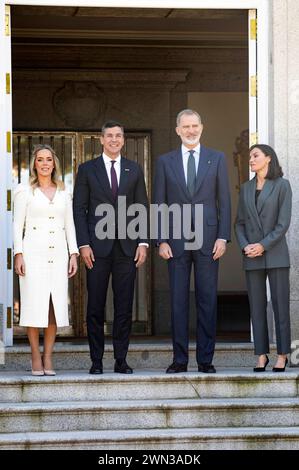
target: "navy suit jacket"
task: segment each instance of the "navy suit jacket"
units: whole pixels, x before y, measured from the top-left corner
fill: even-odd
[[[101,240],[96,237],[95,229],[98,221],[106,215],[96,217],[95,212],[99,204],[109,204],[114,207],[116,218],[108,223],[115,223],[117,230],[117,216],[119,208],[115,203],[102,155],[95,159],[85,162],[79,166],[74,189],[73,208],[77,239],[78,246],[90,245],[93,250],[95,256],[101,257],[105,257],[109,255],[113,246],[114,240],[108,238]],[[126,196],[126,207],[123,208],[126,212],[129,205],[136,204],[142,204],[148,211],[148,202],[143,173],[140,166],[135,162],[121,156],[121,166],[118,196]],[[134,240],[127,238],[119,240],[123,250],[127,256],[134,256],[138,243],[143,242],[148,242],[147,237]],[[126,216],[126,228],[133,218],[135,216]]]
[[[200,150],[200,158],[197,173],[196,188],[192,198],[187,188],[184,172],[181,148],[163,155],[158,158],[156,165],[154,192],[154,203],[159,204],[166,203],[167,205],[178,204],[181,206],[185,204],[203,204],[203,244],[200,250],[204,255],[211,255],[216,238],[220,238],[230,241],[231,235],[231,210],[230,195],[228,175],[225,157],[223,153],[218,151],[207,148],[201,145]],[[185,240],[183,237],[179,239],[174,239],[170,229],[169,239],[166,240],[161,238],[161,232],[159,231],[158,243],[165,241],[168,242],[171,247],[174,257],[182,256],[184,249]]]

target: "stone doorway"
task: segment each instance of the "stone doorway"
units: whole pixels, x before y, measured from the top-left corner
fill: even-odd
[[[151,167],[153,172],[156,156],[178,145],[174,130],[176,113],[187,106],[197,108],[202,115],[205,126],[202,143],[225,151],[228,157],[234,212],[238,195],[238,171],[234,164],[235,141],[248,126],[248,12],[244,10],[206,10],[85,8],[12,6],[13,108],[15,129],[74,131],[79,128],[87,132],[96,132],[106,118],[114,118],[123,122],[126,128],[140,132],[149,129],[152,137]],[[236,243],[232,243],[221,266],[219,289],[220,314],[219,335],[226,338],[249,337],[248,311],[244,309],[246,294],[239,252]],[[153,252],[152,261],[153,284],[152,295],[152,334],[167,336],[170,332],[169,297],[166,267]]]

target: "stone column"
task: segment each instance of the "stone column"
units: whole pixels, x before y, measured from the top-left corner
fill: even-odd
[[[298,247],[299,237],[299,160],[298,156],[299,138],[299,58],[298,54],[299,34],[299,4],[298,0],[276,0],[272,2],[273,48],[273,62],[272,66],[273,78],[272,134],[272,144],[276,150],[284,171],[285,177],[289,179],[293,192],[293,212],[291,226],[288,233],[288,241],[291,259],[291,316],[292,340],[299,340],[299,251]]]

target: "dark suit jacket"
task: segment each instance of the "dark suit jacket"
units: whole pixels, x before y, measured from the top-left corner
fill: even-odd
[[[242,250],[249,244],[256,243],[261,243],[266,251],[262,256],[254,258],[249,258],[243,255],[243,268],[247,270],[286,267],[290,266],[289,254],[285,235],[289,227],[291,218],[292,193],[289,181],[280,177],[274,180],[266,180],[263,188],[255,205],[256,177],[242,185],[239,200],[237,215],[235,223],[235,230],[237,239]]]
[[[224,153],[207,148],[201,145],[200,156],[197,173],[196,188],[192,198],[187,189],[183,166],[181,148],[163,155],[158,158],[156,165],[154,195],[154,203],[159,204],[166,203],[168,206],[175,203],[180,205],[187,204],[203,204],[203,244],[201,248],[201,252],[207,255],[211,254],[216,238],[222,238],[229,241],[231,237],[231,211],[229,183],[226,163]],[[167,241],[171,247],[174,257],[182,256],[184,250],[185,238],[174,239],[170,230],[169,240],[162,240],[161,233],[159,233],[158,242]]]
[[[114,207],[116,216],[110,223],[115,223],[117,228],[117,216],[119,209],[118,205],[114,203],[113,196],[102,155],[97,158],[79,165],[78,172],[75,183],[73,205],[74,217],[78,246],[90,245],[93,250],[95,256],[102,257],[108,256],[112,249],[114,240],[110,239],[99,240],[96,236],[95,232],[95,228],[98,221],[105,216],[95,216],[96,209],[99,204],[110,204]],[[118,192],[118,196],[126,196],[126,207],[121,208],[127,212],[127,207],[133,204],[143,204],[148,211],[148,203],[143,173],[139,165],[131,160],[121,157],[121,168]],[[127,256],[134,256],[138,243],[143,242],[148,242],[147,237],[134,240],[128,238],[120,239],[121,246],[124,252]],[[135,216],[126,216],[126,226]]]

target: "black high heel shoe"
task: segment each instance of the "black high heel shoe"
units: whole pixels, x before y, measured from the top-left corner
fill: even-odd
[[[273,367],[272,371],[275,372],[284,372],[285,370],[285,368],[288,363],[288,359],[286,356],[285,362],[285,366],[283,368],[277,367]]]
[[[266,366],[268,365],[269,361],[269,359],[267,355],[266,356],[266,361],[264,366],[262,367],[254,367],[253,370],[255,372],[265,372],[266,370]]]

